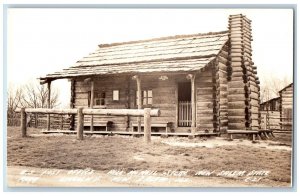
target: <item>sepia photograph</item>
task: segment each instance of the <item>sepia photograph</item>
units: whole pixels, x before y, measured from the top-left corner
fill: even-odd
[[[296,11],[292,8],[209,8],[144,7],[121,8],[117,7],[37,7],[7,6],[5,36],[7,81],[5,107],[6,112],[4,136],[6,143],[5,171],[6,185],[10,191],[21,187],[80,187],[115,188],[125,187],[134,188],[159,187],[202,188],[292,188],[294,184],[293,174],[294,170],[294,101],[294,16]]]

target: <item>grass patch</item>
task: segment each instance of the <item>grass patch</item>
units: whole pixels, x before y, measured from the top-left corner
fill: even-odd
[[[191,174],[204,169],[212,171],[215,170],[219,171],[224,170],[244,170],[248,171],[257,170],[269,170],[271,172],[267,179],[277,182],[290,182],[291,170],[291,151],[281,150],[272,150],[242,145],[222,146],[216,148],[196,147],[181,147],[171,146],[160,142],[160,140],[153,140],[152,144],[146,145],[142,138],[114,136],[108,137],[87,137],[82,141],[76,140],[75,135],[68,135],[56,136],[46,135],[39,137],[35,137],[21,138],[19,128],[8,127],[7,160],[9,166],[28,166],[46,168],[75,169],[80,169],[91,168],[97,170],[108,171],[112,169],[141,170],[155,170],[159,171],[174,170],[189,170]],[[132,157],[139,155],[144,160],[137,160]],[[29,133],[37,133],[39,130],[30,129]],[[188,142],[187,138],[183,141]]]

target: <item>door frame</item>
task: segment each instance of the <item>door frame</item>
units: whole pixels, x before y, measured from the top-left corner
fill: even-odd
[[[175,90],[176,106],[176,124],[175,128],[181,127],[180,128],[184,127],[182,128],[187,127],[191,127],[189,126],[179,126],[179,84],[182,83],[187,83],[191,85],[191,82],[185,81],[177,81],[176,84]],[[192,94],[192,90],[190,88],[190,94]],[[193,100],[190,100],[190,104],[191,102]],[[192,109],[190,112],[192,113]],[[197,117],[197,113],[196,111],[196,115]],[[192,117],[192,114],[191,115]]]

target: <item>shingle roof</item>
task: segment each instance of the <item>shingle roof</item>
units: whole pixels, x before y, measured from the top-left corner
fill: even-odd
[[[277,96],[273,98],[268,100],[261,103],[259,104],[262,105],[263,105],[274,100],[280,99],[280,96]]]
[[[141,73],[168,72],[197,71],[204,67],[215,58],[228,39],[228,31],[219,32],[203,34],[184,35],[168,37],[153,39],[137,41],[99,45],[99,47],[96,51],[76,62],[75,65],[61,71],[49,74],[45,77],[41,77],[41,79],[47,79],[68,78],[81,76],[113,74],[130,73]]]

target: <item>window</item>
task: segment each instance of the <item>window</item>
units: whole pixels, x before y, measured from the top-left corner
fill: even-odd
[[[119,90],[113,90],[113,101],[119,101]]]
[[[97,106],[104,106],[105,104],[105,100],[106,94],[105,92],[101,92],[99,93],[95,92],[94,95],[94,102],[93,102],[94,104],[92,105]],[[88,105],[90,108],[91,100],[91,91],[88,91]]]
[[[273,111],[277,110],[276,109],[276,102],[274,101],[272,101],[270,106],[270,110]]]
[[[105,101],[106,93],[104,92],[100,92],[102,93],[98,93],[94,94],[97,96],[94,98],[94,105],[97,106],[101,106],[105,105]]]
[[[142,105],[151,105],[152,103],[153,94],[152,96],[152,90],[143,90],[142,93]],[[138,91],[136,91],[136,105],[138,105]]]

